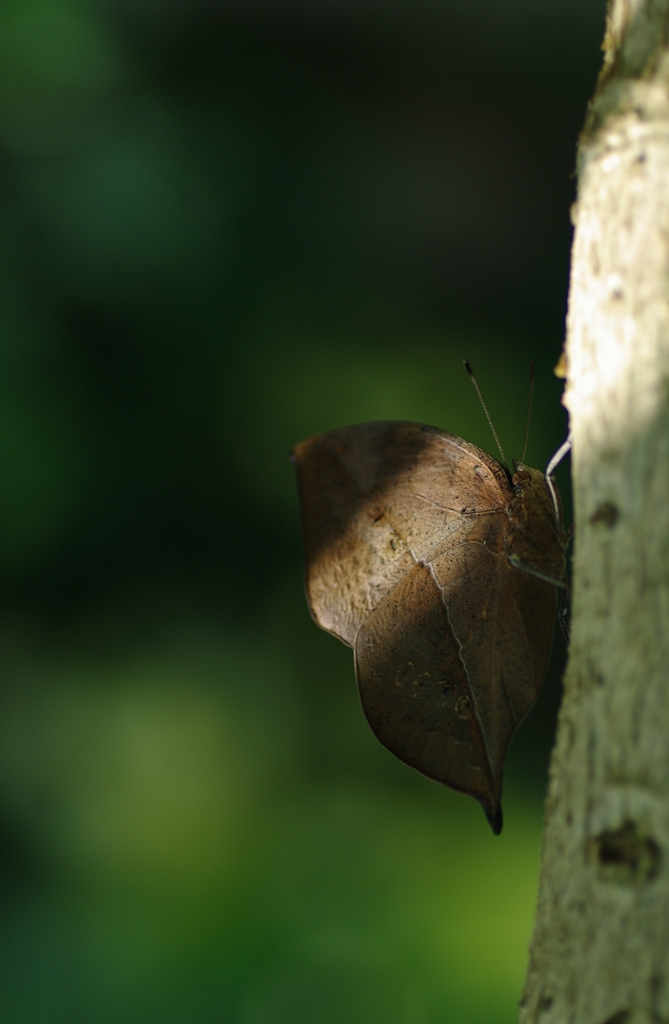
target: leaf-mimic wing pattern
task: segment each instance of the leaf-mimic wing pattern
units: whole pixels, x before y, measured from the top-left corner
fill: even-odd
[[[333,430],[304,441],[294,449],[301,505],[306,561],[306,588],[311,611],[316,622],[351,646],[365,617],[417,561],[427,560],[438,545],[462,528],[462,524],[482,509],[504,509],[513,495],[502,466],[479,449],[448,433],[420,424],[397,422],[376,422]]]
[[[353,647],[361,702],[376,737],[400,759],[423,774],[480,800],[495,833],[501,830],[501,792],[504,757],[513,732],[537,697],[549,658],[556,602],[555,584],[561,585],[564,574],[564,536],[555,518],[543,475],[520,465],[511,482],[504,468],[480,449],[436,428],[411,423],[379,422],[333,430],[302,442],[292,454],[297,467],[306,558],[306,587],[311,612],[317,623]]]

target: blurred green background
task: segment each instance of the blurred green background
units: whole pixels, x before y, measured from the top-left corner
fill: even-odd
[[[226,1022],[230,1024],[508,1024],[515,1020],[535,902],[544,788],[565,647],[559,635],[545,692],[513,742],[505,790],[506,830],[494,838],[477,803],[432,784],[393,759],[374,739],[359,708],[350,651],[314,627],[304,602],[297,506],[288,450],[309,433],[355,421],[401,417],[437,424],[497,453],[460,359],[471,359],[508,455],[521,456],[530,359],[537,367],[535,412],[527,461],[541,468],[566,434],[560,382],[551,374],[563,337],[576,140],[599,65],[604,2],[587,0],[2,0],[0,7],[0,945],[0,1019],[6,1024]]]

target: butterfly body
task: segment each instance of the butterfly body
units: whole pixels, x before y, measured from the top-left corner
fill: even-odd
[[[353,647],[360,698],[368,721],[379,740],[404,762],[430,778],[478,798],[495,832],[501,830],[501,788],[504,757],[513,731],[537,697],[550,655],[558,586],[565,584],[565,536],[543,474],[517,463],[513,478],[500,463],[472,444],[437,428],[413,423],[387,421],[344,427],[307,439],[295,448],[306,561],[306,591],[312,616],[319,625]]]

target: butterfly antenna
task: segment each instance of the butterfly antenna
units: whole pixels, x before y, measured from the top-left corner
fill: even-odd
[[[572,446],[572,436],[570,432],[566,440],[555,453],[550,460],[545,472],[546,481],[550,491],[554,506],[556,518],[559,525],[561,521],[561,512],[559,499],[553,478],[554,471],[558,465],[569,452]]]
[[[525,459],[528,443],[532,408],[534,385],[535,376],[534,363],[530,362],[530,379],[529,390],[528,409],[526,427],[524,446],[521,462],[525,463]]]
[[[477,382],[470,364],[468,360],[464,358],[463,363],[475,389],[493,435],[504,464],[510,470],[497,434],[482,395],[481,391]]]
[[[571,450],[572,444],[572,436],[570,432],[566,440],[557,450],[548,463],[545,473],[546,477],[552,476],[557,466]]]

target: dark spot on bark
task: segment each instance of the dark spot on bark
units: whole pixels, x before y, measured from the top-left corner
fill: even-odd
[[[620,514],[618,507],[612,502],[608,501],[604,501],[599,504],[591,516],[589,521],[591,525],[596,526],[602,525],[610,529],[615,525],[619,518]]]
[[[552,1006],[554,1001],[552,996],[545,994],[541,996],[539,1003],[539,1012],[542,1013],[547,1012]]]
[[[568,812],[566,816],[566,822],[567,826],[571,826],[573,822],[573,817],[571,813],[572,812]]]
[[[616,301],[622,300],[623,296],[623,290],[619,287],[617,287],[612,290],[611,294],[611,298]]]
[[[635,159],[635,162],[641,164],[645,163],[647,159],[647,156],[645,152],[640,152]]]
[[[470,716],[470,698],[465,695],[458,697],[455,706],[455,711],[458,716],[463,719],[468,719]]]
[[[603,832],[589,841],[589,855],[596,864],[600,880],[608,883],[626,885],[641,884],[655,877],[658,873],[660,861],[660,848],[653,838],[642,833],[634,822],[626,821],[619,829]]]
[[[619,448],[612,446],[608,447],[603,447],[600,451],[600,457],[603,462],[613,464],[619,459]]]
[[[630,1016],[630,1011],[624,1009],[617,1012],[605,1020],[602,1024],[626,1024]]]

